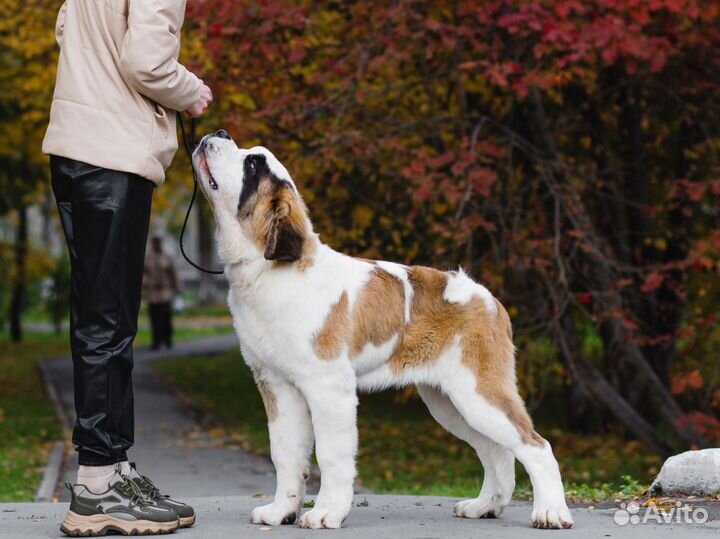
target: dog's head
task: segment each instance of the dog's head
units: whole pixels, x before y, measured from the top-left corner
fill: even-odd
[[[263,147],[239,149],[225,130],[220,130],[203,138],[193,154],[193,164],[197,172],[200,185],[212,207],[220,227],[232,223],[238,223],[242,234],[247,236],[267,260],[292,262],[301,259],[311,229],[304,204],[287,170],[270,151]]]

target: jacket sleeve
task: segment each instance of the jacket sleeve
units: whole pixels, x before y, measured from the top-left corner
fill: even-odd
[[[67,7],[67,2],[63,2],[63,3],[58,13],[56,24],[55,31],[56,40],[59,46],[62,47],[64,28],[65,22],[65,18]]]
[[[120,69],[123,77],[128,84],[144,96],[169,109],[180,111],[186,110],[200,98],[201,81],[176,60],[179,47],[179,33],[184,14],[185,2],[178,0],[129,0],[128,27],[122,45],[120,57]]]

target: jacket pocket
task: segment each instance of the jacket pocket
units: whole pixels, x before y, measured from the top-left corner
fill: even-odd
[[[157,159],[164,170],[168,168],[174,156],[177,149],[177,137],[175,131],[175,115],[157,103],[153,103],[153,133],[151,141],[151,154]]]

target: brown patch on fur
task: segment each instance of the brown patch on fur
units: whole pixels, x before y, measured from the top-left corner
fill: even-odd
[[[368,343],[378,346],[386,342],[395,335],[402,333],[405,322],[405,293],[403,283],[390,273],[376,266],[369,280],[359,295],[352,313],[352,335],[350,341],[350,355],[351,359],[359,354]]]
[[[350,329],[349,306],[349,302],[347,293],[343,292],[339,299],[331,308],[327,316],[322,329],[315,337],[314,342],[314,349],[319,358],[325,360],[329,360],[337,358],[340,354]]]
[[[339,300],[332,306],[320,331],[315,337],[314,342],[315,351],[321,359],[328,360],[338,358],[345,343],[349,345],[350,358],[356,357],[368,343],[379,345],[384,343],[397,334],[401,334],[404,326],[404,290],[402,282],[386,271],[376,267],[359,295],[350,313],[348,294],[344,291]]]
[[[438,359],[459,336],[462,353],[462,361],[476,376],[476,391],[493,405],[502,410],[519,431],[525,443],[542,446],[545,441],[534,431],[532,422],[517,391],[516,384],[514,350],[510,320],[503,306],[496,300],[498,315],[488,312],[484,300],[476,297],[464,304],[450,303],[443,298],[450,274],[426,267],[411,267],[408,271],[408,277],[414,292],[411,310],[411,318],[389,363],[390,368],[397,374],[406,368],[419,366]]]
[[[542,447],[546,441],[534,430],[532,421],[517,390],[515,370],[515,350],[512,338],[512,326],[507,312],[500,302],[496,300],[497,316],[488,312],[484,300],[474,297],[466,306],[473,319],[462,338],[462,362],[476,374],[476,389],[488,402],[502,411],[518,430],[524,443]]]
[[[307,216],[307,211],[301,198],[287,182],[265,177],[260,180],[256,194],[249,205],[253,208],[250,216],[252,229],[258,248],[262,250],[266,259],[281,262],[294,262],[310,256],[311,242],[306,241],[309,233],[309,222]]]
[[[391,274],[376,266],[350,312],[347,293],[343,292],[339,300],[330,310],[322,329],[315,337],[315,351],[322,360],[338,358],[346,341],[351,358],[357,356],[369,342],[379,346],[398,334],[400,339],[387,365],[398,375],[403,369],[417,367],[437,360],[457,339],[462,352],[461,360],[475,375],[477,392],[491,404],[501,410],[518,430],[524,443],[541,446],[546,442],[535,430],[516,387],[515,362],[511,322],[504,307],[496,300],[497,314],[488,310],[482,298],[474,297],[464,304],[445,301],[444,295],[451,273],[424,267],[408,267],[408,279],[413,289],[413,295],[409,322],[405,320],[405,290],[402,282]]]
[[[458,312],[453,305],[444,301],[442,296],[449,277],[445,273],[429,268],[416,266],[408,269],[408,278],[413,290],[410,320],[404,329],[404,335],[389,362],[390,369],[397,374],[405,368],[418,366],[437,359],[452,342],[459,328]]]
[[[297,266],[297,268],[299,272],[303,273],[314,265],[314,258],[306,257],[308,256],[304,256],[298,261]]]
[[[260,379],[256,376],[256,383],[262,398],[268,420],[268,422],[273,422],[278,414],[276,397],[264,380]]]

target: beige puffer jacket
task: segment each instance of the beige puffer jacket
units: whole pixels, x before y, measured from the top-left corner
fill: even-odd
[[[201,81],[178,62],[180,30],[184,19],[185,0],[68,0],[60,10],[56,30],[60,51],[56,85],[50,115],[50,121],[43,144],[43,153],[66,157],[104,168],[137,174],[158,184],[162,183],[178,146],[174,111],[184,111],[200,98]]]

